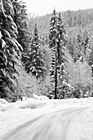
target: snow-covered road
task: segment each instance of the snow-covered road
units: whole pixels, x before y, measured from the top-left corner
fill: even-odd
[[[6,101],[0,100],[0,140],[93,140],[93,97],[89,98],[81,99],[76,99],[56,100],[50,100],[45,97],[36,97],[36,96],[33,98],[27,98],[29,99],[23,101],[19,101],[15,103],[7,103]]]
[[[93,114],[93,108],[92,106],[82,107],[72,107],[68,109],[63,110],[61,106],[60,106],[50,111],[45,113],[41,113],[41,115],[38,115],[34,117],[27,122],[25,123],[13,130],[4,137],[3,136],[2,140],[93,140],[93,116],[90,115],[91,111],[92,111]]]

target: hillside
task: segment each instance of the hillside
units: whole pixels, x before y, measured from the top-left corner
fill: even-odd
[[[63,12],[60,13],[62,14],[67,28],[70,27],[84,27],[88,25],[93,23],[93,9],[89,9],[85,10],[71,11],[70,10]],[[39,34],[41,36],[47,35],[49,32],[49,22],[52,14],[47,14],[47,15],[39,17],[33,18],[29,16],[30,22],[30,28],[33,33],[33,31],[34,23],[36,22],[38,26]]]

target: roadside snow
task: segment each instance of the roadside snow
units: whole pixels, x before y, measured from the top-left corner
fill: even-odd
[[[64,109],[73,107],[92,106],[93,108],[93,98],[78,99],[74,99],[58,100],[51,99],[51,100],[44,96],[40,96],[34,95],[33,98],[29,98],[25,99],[22,101],[18,101],[14,103],[9,103],[3,99],[2,101],[0,98],[0,138],[1,140],[2,136],[11,130],[24,123],[31,119],[39,116],[40,115],[54,111],[56,108],[58,111],[59,106],[61,110]],[[87,111],[88,116],[92,117],[91,116],[91,111],[93,115],[93,109],[88,113]]]

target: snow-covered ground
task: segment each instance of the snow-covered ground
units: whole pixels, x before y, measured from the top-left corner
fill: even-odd
[[[60,108],[64,110],[64,109],[69,108],[76,107],[89,106],[93,107],[93,100],[92,96],[91,98],[78,99],[74,99],[58,100],[51,99],[51,100],[46,97],[42,96],[33,95],[33,98],[29,98],[25,99],[22,101],[18,101],[14,103],[9,103],[3,99],[0,99],[0,137],[1,139],[3,135],[7,133],[11,130],[24,123],[31,119],[43,114],[51,112],[55,110],[56,109]],[[89,119],[93,118],[93,108],[89,110],[89,113],[87,110],[87,114],[88,118]],[[93,119],[92,120],[93,122]]]

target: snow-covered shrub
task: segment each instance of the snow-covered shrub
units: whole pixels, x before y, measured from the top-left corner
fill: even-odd
[[[0,99],[0,104],[7,104],[8,102],[4,99]]]
[[[49,100],[49,98],[45,96],[41,95],[43,96],[40,96],[33,94],[33,98],[39,100]]]

